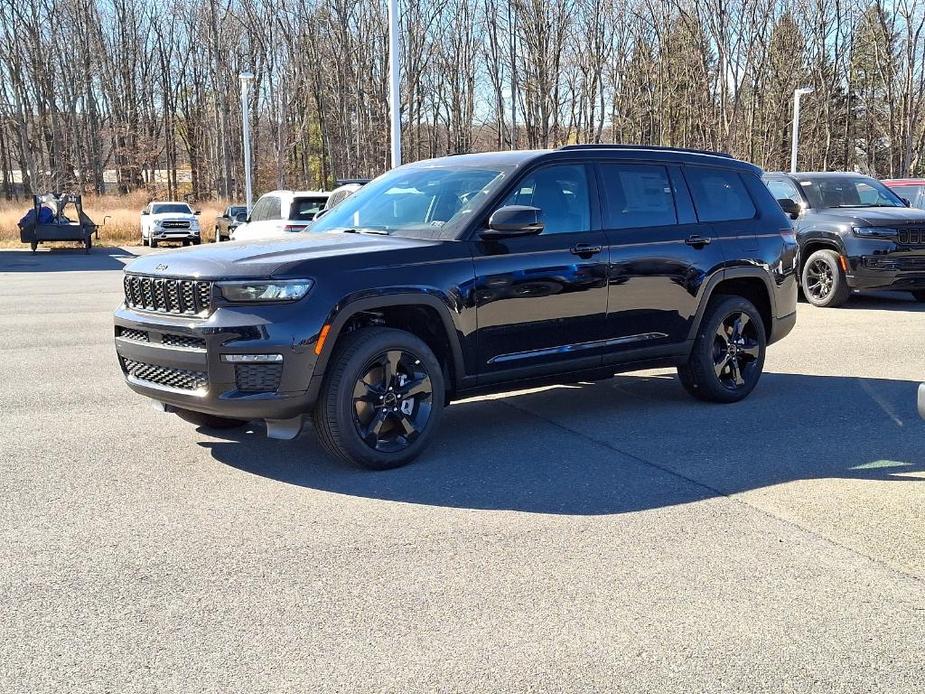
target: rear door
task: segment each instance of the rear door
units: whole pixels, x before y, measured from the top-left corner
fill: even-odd
[[[539,207],[543,211],[544,231],[538,235],[486,241],[474,240],[475,288],[478,328],[477,338],[481,381],[490,381],[520,371],[525,376],[600,365],[602,360],[607,297],[607,263],[606,240],[600,228],[595,184],[591,167],[581,164],[549,164],[526,173],[500,205],[528,205]]]
[[[598,163],[604,229],[610,249],[609,290],[607,334],[611,359],[621,359],[630,350],[656,348],[669,353],[686,341],[698,308],[703,282],[714,270],[722,266],[724,258],[710,225],[698,222],[679,164],[614,161]]]

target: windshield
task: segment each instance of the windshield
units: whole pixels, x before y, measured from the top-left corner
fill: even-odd
[[[493,193],[506,177],[507,170],[457,166],[440,167],[418,167],[398,168],[365,186],[316,221],[312,227],[312,231],[353,231],[386,233],[454,228],[466,222],[487,196]]]
[[[925,184],[920,185],[904,185],[891,188],[892,191],[901,197],[910,201],[910,206],[914,208],[920,208],[925,209]]]
[[[813,208],[855,208],[878,207],[904,207],[904,204],[897,195],[876,179],[860,176],[856,177],[834,176],[830,178],[818,177],[801,180],[800,184],[805,192]]]
[[[192,210],[187,204],[181,203],[164,203],[152,205],[152,214],[174,213],[183,214],[192,214]]]

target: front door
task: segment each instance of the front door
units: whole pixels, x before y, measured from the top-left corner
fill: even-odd
[[[608,337],[612,358],[621,359],[621,353],[637,349],[658,348],[677,349],[688,337],[700,302],[702,284],[712,271],[722,266],[724,258],[710,225],[698,222],[679,166],[628,162],[601,162],[599,168],[603,223],[610,250]]]
[[[526,376],[599,365],[601,361],[607,304],[607,270],[608,252],[604,235],[599,226],[591,168],[581,164],[555,164],[526,173],[501,205],[529,205],[542,209],[544,228],[539,235],[489,241],[476,239],[474,243],[475,289],[478,329],[477,333],[480,373],[485,381],[515,375],[519,372]]]

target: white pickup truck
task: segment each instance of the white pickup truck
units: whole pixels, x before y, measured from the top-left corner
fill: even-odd
[[[181,242],[185,246],[191,244],[198,245],[201,241],[199,220],[196,218],[200,211],[194,211],[186,202],[152,201],[141,211],[140,225],[142,244],[157,247],[160,242],[170,241]]]

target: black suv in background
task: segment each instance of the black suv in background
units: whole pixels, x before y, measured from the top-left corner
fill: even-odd
[[[793,219],[801,252],[801,283],[806,300],[817,306],[832,307],[841,305],[849,298],[852,289],[882,289],[910,291],[918,301],[925,301],[925,210],[909,209],[908,203],[876,179],[853,173],[769,173],[763,178],[771,192]]]
[[[115,344],[121,366],[130,388],[208,426],[233,426],[254,418],[265,421],[269,437],[292,438],[300,432],[303,414],[311,412],[321,443],[334,455],[378,470],[398,466],[417,456],[432,438],[446,403],[476,394],[546,383],[601,379],[622,371],[677,366],[682,386],[702,400],[727,403],[746,398],[761,377],[766,346],[784,337],[795,324],[797,243],[786,215],[762,183],[760,169],[722,154],[622,146],[570,146],[558,150],[464,155],[406,165],[375,179],[314,223],[312,235],[219,245],[141,257],[125,268],[125,302],[115,313]]]

